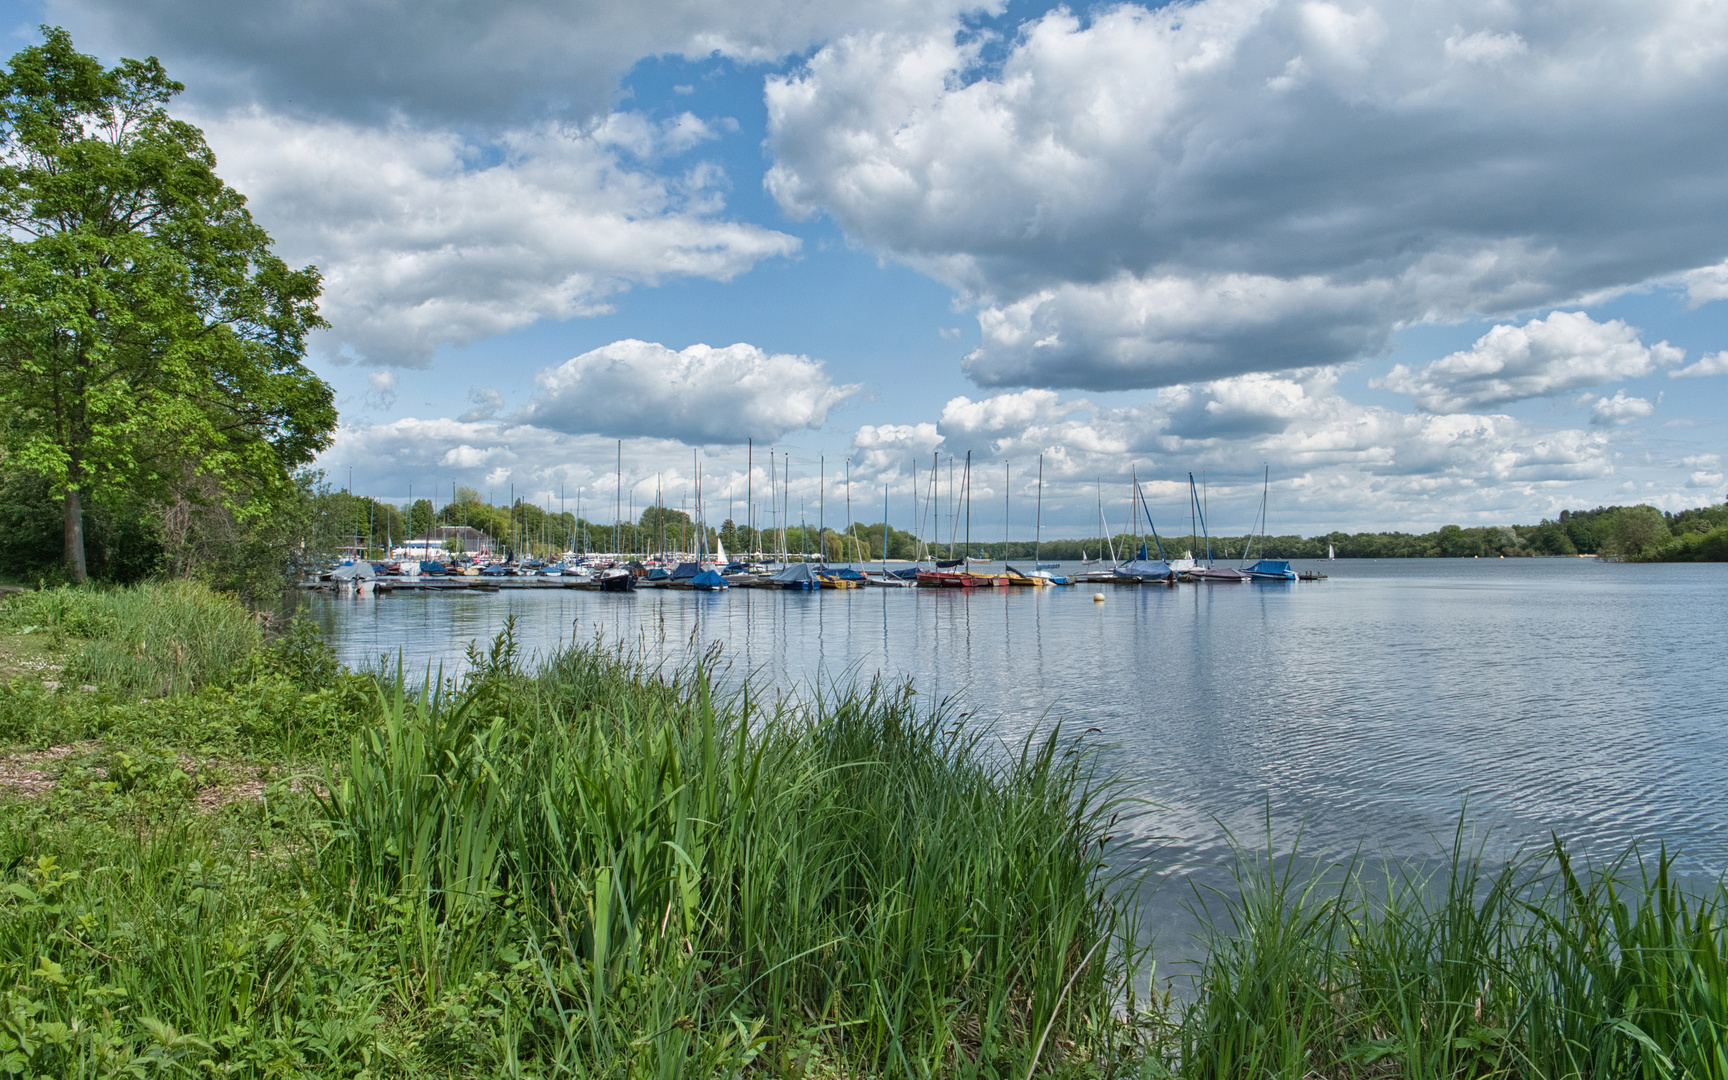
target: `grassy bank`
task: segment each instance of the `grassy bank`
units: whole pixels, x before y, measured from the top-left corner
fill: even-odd
[[[1150,964],[1112,834],[1129,808],[1088,745],[1052,731],[1015,745],[883,684],[820,693],[798,706],[750,691],[718,692],[706,666],[650,670],[599,644],[574,648],[526,671],[507,632],[458,680],[430,686],[402,672],[365,676],[342,670],[304,629],[265,642],[255,621],[217,596],[186,589],[143,594],[48,594],[0,606],[0,630],[48,649],[81,683],[25,671],[0,688],[0,864],[0,1071],[82,1077],[191,1073],[256,1077],[444,1076],[1515,1077],[1728,1076],[1728,897],[1687,894],[1663,859],[1581,869],[1559,847],[1489,872],[1462,844],[1438,878],[1377,874],[1244,853],[1238,889],[1213,902],[1206,964],[1180,999],[1145,1002],[1132,994]]]
[[[40,775],[4,806],[5,916],[0,921],[0,1027],[19,1066],[44,1075],[90,1075],[164,1065],[263,1076],[431,1075],[1016,1074],[1040,1067],[1107,1072],[1135,1054],[1120,1015],[1138,957],[1104,857],[1117,805],[1088,748],[1053,732],[1004,755],[992,739],[881,685],[827,694],[798,709],[745,692],[720,696],[702,668],[651,672],[600,646],[574,649],[527,673],[505,634],[461,682],[427,686],[401,674],[371,680],[293,656],[294,641],[262,648],[246,661],[173,676],[188,689],[153,698],[124,670],[93,692],[16,680],[0,695],[3,732]],[[77,671],[92,642],[125,640],[122,629],[56,617]],[[263,729],[304,706],[321,719],[274,738]],[[83,597],[28,600],[42,610],[78,609]]]

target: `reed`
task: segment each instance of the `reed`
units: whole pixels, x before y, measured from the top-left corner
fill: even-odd
[[[1462,824],[1441,873],[1422,873],[1411,863],[1390,863],[1379,873],[1239,852],[1236,890],[1208,902],[1208,953],[1160,1067],[1181,1077],[1491,1077],[1593,1080],[1612,1077],[1728,1078],[1728,888],[1692,892],[1683,887],[1665,850],[1648,863],[1633,854],[1605,864],[1580,866],[1559,840],[1489,874],[1480,847],[1467,846]]]
[[[523,1023],[509,1054],[580,1075],[676,1075],[736,1069],[763,1054],[793,1054],[788,1034],[799,1033],[807,1053],[859,1071],[927,1076],[1025,1074],[1043,1030],[1053,1029],[1058,1059],[1112,1056],[1139,951],[1105,850],[1122,801],[1088,746],[1054,731],[1026,740],[1007,758],[944,707],[921,708],[912,694],[879,684],[818,693],[802,708],[743,689],[720,695],[705,664],[656,674],[598,647],[565,651],[532,679],[517,672],[507,631],[461,691],[428,685],[413,693],[400,675],[381,690],[379,724],[359,739],[326,804],[342,838],[324,857],[325,870],[378,895],[411,898],[415,917],[401,955],[427,999],[496,960],[498,914],[526,919],[542,988],[541,1021]]]
[[[63,677],[132,693],[167,695],[227,681],[256,654],[264,640],[257,619],[236,599],[193,582],[170,581],[116,589],[65,586],[18,594],[0,605],[0,625],[15,632],[50,633],[74,649]]]

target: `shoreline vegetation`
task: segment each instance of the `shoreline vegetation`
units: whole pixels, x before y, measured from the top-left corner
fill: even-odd
[[[1238,851],[1235,890],[1199,897],[1205,959],[1193,973],[1162,971],[1140,929],[1136,887],[1157,881],[1156,856],[1123,840],[1147,812],[1101,764],[1101,746],[1054,726],[1012,744],[962,712],[885,683],[813,688],[796,701],[755,687],[721,691],[714,654],[681,669],[652,668],[599,641],[526,663],[508,626],[457,680],[344,669],[303,622],[267,629],[241,603],[191,583],[117,590],[51,589],[0,601],[0,868],[0,1069],[20,1076],[457,1077],[1457,1077],[1728,1077],[1728,890],[1684,887],[1664,851],[1591,864],[1555,843],[1491,867],[1460,831],[1441,868],[1339,862],[1272,845]]]
[[[262,605],[273,605],[300,570],[328,564],[345,552],[383,559],[409,536],[429,536],[439,527],[470,528],[488,537],[496,552],[556,559],[564,551],[611,551],[615,542],[628,555],[695,550],[698,524],[683,510],[650,507],[635,521],[604,523],[518,501],[514,506],[491,506],[474,489],[458,488],[454,499],[438,507],[423,498],[405,507],[328,488],[320,473],[301,472],[291,477],[291,493],[280,496],[272,516],[243,529],[208,507],[192,518],[197,527],[168,539],[156,504],[92,501],[85,507],[90,576],[99,583],[127,585],[169,576],[202,581]],[[1429,533],[1383,532],[1253,537],[1254,557],[1324,560],[1330,548],[1341,559],[1597,556],[1627,561],[1728,561],[1728,503],[1668,513],[1647,505],[1567,511],[1533,525],[1463,527],[1448,525]],[[63,532],[57,500],[41,478],[0,473],[0,559],[14,583],[53,585],[67,580],[60,550]],[[784,548],[795,556],[838,562],[880,560],[885,524],[857,522],[850,531],[807,525],[787,528]],[[1074,562],[1086,559],[1130,558],[1144,537],[1123,532],[1108,538],[1044,539],[1038,548],[1039,561]],[[709,551],[721,543],[730,554],[780,549],[779,533],[739,526],[729,519],[705,532]],[[888,525],[888,557],[896,562],[948,556],[949,546]],[[1010,543],[973,541],[971,553],[996,561],[1031,562],[1035,547],[1030,539]],[[1210,549],[1218,561],[1240,560],[1250,537],[1214,534]],[[1160,535],[1166,555],[1207,552],[1205,536]],[[1000,518],[984,528],[1000,530]]]

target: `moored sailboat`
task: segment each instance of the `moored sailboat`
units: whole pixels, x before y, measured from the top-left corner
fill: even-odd
[[[1184,579],[1207,583],[1244,583],[1251,580],[1248,574],[1241,570],[1232,568],[1219,568],[1214,566],[1210,544],[1209,529],[1205,520],[1204,509],[1200,504],[1192,472],[1189,476],[1191,503],[1198,518],[1206,546],[1207,565],[1197,566],[1183,574]]]
[[[1297,574],[1287,560],[1268,559],[1263,557],[1256,562],[1243,568],[1249,577],[1257,581],[1297,581]],[[1267,502],[1269,491],[1269,466],[1267,466],[1263,486],[1263,494],[1262,503],[1258,517],[1259,523],[1259,534],[1263,546],[1266,533],[1266,522]],[[1252,550],[1253,536],[1251,535],[1248,546],[1244,552],[1244,562]]]

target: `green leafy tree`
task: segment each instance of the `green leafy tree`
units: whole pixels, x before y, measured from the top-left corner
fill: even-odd
[[[1648,505],[1639,505],[1634,507],[1616,508],[1607,516],[1606,540],[1603,546],[1606,553],[1626,557],[1634,557],[1670,538],[1670,530],[1660,510]]]
[[[216,161],[198,128],[170,117],[165,106],[182,89],[154,58],[104,68],[96,58],[77,52],[65,30],[44,27],[44,42],[15,54],[0,78],[0,352],[0,430],[11,465],[46,477],[63,499],[65,563],[73,580],[85,579],[84,498],[122,489],[167,503],[216,501],[241,524],[267,517],[275,500],[297,496],[291,474],[327,445],[336,417],[331,389],[303,365],[307,332],[325,325],[315,311],[321,278],[313,267],[293,271],[273,253],[270,236],[250,218],[244,198],[215,175]]]

